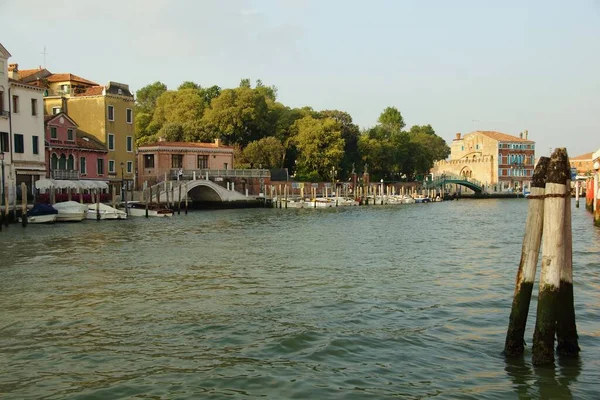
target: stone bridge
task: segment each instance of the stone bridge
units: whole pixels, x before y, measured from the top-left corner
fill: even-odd
[[[157,185],[160,188],[159,199],[157,199],[156,192],[156,185],[152,189],[151,201],[155,202],[158,200],[163,202],[167,200],[167,190],[168,192],[168,197],[171,202],[180,198],[184,200],[187,195],[189,200],[197,202],[207,202],[211,203],[224,202],[243,202],[254,201],[258,198],[255,196],[248,197],[234,190],[229,190],[209,180],[198,180],[174,181],[163,182]]]

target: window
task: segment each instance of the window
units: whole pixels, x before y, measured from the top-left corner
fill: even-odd
[[[74,141],[74,133],[73,129],[68,129],[67,132],[67,140],[70,141]]]
[[[126,110],[126,122],[130,124],[132,124],[132,109],[128,108]]]
[[[461,151],[464,151],[464,146],[461,146]]]
[[[480,148],[479,144],[476,144],[476,150],[479,150],[479,146]]]
[[[37,114],[37,99],[31,99],[31,114],[32,116],[36,116]]]
[[[54,115],[58,114],[62,111],[61,108],[62,107],[53,107],[52,110],[52,114]]]
[[[32,144],[33,154],[37,155],[38,153],[39,155],[39,143],[38,136],[32,136]]]
[[[59,170],[66,170],[67,166],[67,159],[65,154],[61,154],[60,158],[59,159],[59,164],[58,166]]]
[[[8,152],[10,151],[9,146],[9,133],[7,132],[0,132],[0,152]]]
[[[109,105],[108,108],[108,120],[110,121],[114,121],[114,107],[111,105]]]
[[[99,175],[103,175],[104,173],[104,164],[103,159],[99,158],[98,160],[97,158],[97,174]]]
[[[108,149],[111,150],[115,150],[115,147],[114,134],[108,134]],[[109,170],[110,172],[110,169]]]
[[[19,111],[19,96],[13,95],[12,98],[13,103],[12,110],[13,113],[18,113]]]
[[[14,134],[14,149],[15,153],[24,153],[24,136],[21,134]]]
[[[144,155],[144,168],[154,168],[154,155]]]
[[[57,170],[58,168],[58,157],[56,153],[53,153],[51,157],[51,170]]]
[[[73,155],[69,155],[68,159],[67,160],[67,169],[69,170],[73,170],[75,169],[74,164],[75,160]]]
[[[86,158],[84,157],[80,157],[80,173],[82,174],[86,174]]]
[[[128,173],[132,173],[133,171],[133,162],[131,161],[127,161],[126,172]]]
[[[126,139],[126,151],[129,152],[133,152],[133,137],[131,136],[127,136]]]
[[[51,139],[57,139],[57,128],[55,127],[51,127],[50,129],[50,133]]]
[[[0,113],[7,110],[4,109],[4,93],[1,89],[0,92]]]
[[[197,169],[206,169],[210,168],[208,166],[209,156],[207,155],[198,155],[198,161],[197,159],[198,165]]]
[[[224,163],[224,169],[227,170],[228,168],[228,163]]]
[[[182,168],[183,166],[183,155],[179,154],[180,155],[172,155],[172,164],[171,168]]]
[[[115,173],[115,161],[113,160],[109,160],[108,163],[108,172],[111,173]]]

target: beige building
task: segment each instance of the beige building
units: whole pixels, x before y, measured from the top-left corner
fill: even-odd
[[[486,192],[503,191],[515,191],[529,188],[535,163],[535,142],[528,139],[527,131],[516,136],[494,131],[474,131],[463,136],[458,133],[452,143],[450,159],[436,162],[432,170],[433,176],[440,176],[444,174],[450,176],[461,176],[479,181]]]
[[[145,182],[152,184],[165,180],[165,176],[169,179],[178,179],[180,172],[184,179],[191,179],[195,176],[199,178],[208,171],[221,170],[229,170],[234,168],[234,152],[233,147],[221,145],[219,138],[213,143],[172,142],[160,141],[155,143],[139,146],[137,150],[138,156],[138,184],[139,188]]]
[[[594,152],[589,152],[569,159],[570,164],[571,168],[575,168],[577,171],[577,175],[582,176],[589,176],[593,175],[594,171],[593,165],[594,163],[593,156]]]

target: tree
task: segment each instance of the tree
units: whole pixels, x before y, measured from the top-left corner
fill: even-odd
[[[157,99],[165,92],[167,91],[167,86],[159,81],[157,81],[152,84],[146,86],[140,89],[136,93],[136,101],[137,113],[142,112],[147,113],[151,115],[154,111]]]
[[[248,78],[242,78],[240,81],[239,88],[251,88],[251,80]]]
[[[358,148],[358,142],[360,134],[360,130],[358,126],[354,124],[351,116],[346,112],[335,110],[324,110],[319,113],[320,118],[330,118],[336,121],[340,125],[342,138],[344,141],[344,155],[340,165],[340,171],[338,175],[341,179],[346,179],[350,174],[352,170],[352,166],[358,164],[360,161],[360,156]]]
[[[394,107],[387,107],[380,115],[378,119],[378,123],[385,128],[392,132],[396,132],[401,130],[405,127],[405,123],[402,116],[400,111]]]
[[[181,89],[176,91],[168,91],[164,93],[158,98],[150,127],[154,128],[158,131],[165,123],[177,123],[181,125],[188,122],[200,120],[203,115],[205,105],[203,96],[200,90],[196,89]]]
[[[196,84],[195,82],[189,81],[184,81],[178,88],[178,90],[187,89],[201,89],[200,85]]]
[[[250,142],[243,151],[243,155],[246,162],[258,167],[262,165],[262,168],[276,168],[281,166],[282,159],[285,149],[281,142],[274,137],[266,137],[256,141]]]
[[[184,133],[182,124],[175,122],[166,122],[158,132],[158,136],[163,138],[169,142],[180,142],[184,141]]]
[[[214,85],[212,86],[204,89],[204,99],[207,106],[211,106],[210,105],[213,99],[217,98],[220,94],[221,93],[221,89],[218,85]]]
[[[268,129],[268,108],[264,96],[252,89],[244,87],[233,89],[227,89],[222,91],[219,97],[213,100],[210,107],[204,114],[203,121],[210,127],[224,136],[225,140],[228,144],[239,144],[243,146],[247,145],[250,141],[258,140],[265,136]]]
[[[341,128],[339,123],[330,118],[317,119],[310,116],[307,116],[294,122],[294,129],[296,133],[294,137],[293,142],[298,151],[298,156],[297,160],[298,168],[297,175],[305,178],[327,180],[331,179],[331,171],[333,168],[338,169],[344,153],[344,141],[341,135]]]

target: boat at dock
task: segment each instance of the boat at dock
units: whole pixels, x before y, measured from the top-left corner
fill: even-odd
[[[57,222],[79,222],[85,219],[89,208],[85,205],[74,201],[67,201],[54,204],[54,207],[58,212],[56,219]]]
[[[127,219],[127,214],[123,211],[112,207],[102,203],[96,204],[87,204],[87,210],[86,219],[96,220],[99,213],[100,217],[100,220],[123,220]]]
[[[155,203],[148,203],[148,217],[171,217],[175,211],[163,205]],[[139,217],[146,217],[146,203],[138,202],[127,202],[127,208],[129,215]]]
[[[37,203],[31,209],[27,211],[27,219],[28,223],[36,224],[49,223],[53,223],[57,220],[58,211],[49,204],[43,203]]]

